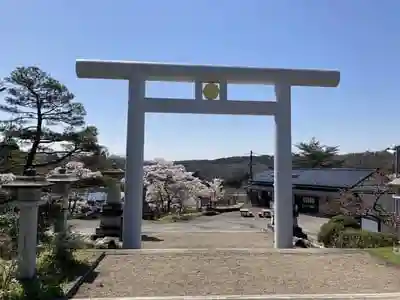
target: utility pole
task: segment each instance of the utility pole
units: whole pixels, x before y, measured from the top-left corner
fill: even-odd
[[[397,144],[394,148],[395,152],[395,156],[394,169],[396,178],[400,177],[399,176],[400,170],[400,146],[398,145]]]
[[[253,152],[251,149],[250,153],[249,162],[249,176],[250,180],[253,180]]]
[[[386,151],[393,155],[393,169],[395,177],[396,178],[398,178],[400,174],[400,145],[394,145],[394,146],[386,148],[385,151]]]

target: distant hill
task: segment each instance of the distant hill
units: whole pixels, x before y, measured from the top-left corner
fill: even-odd
[[[195,172],[197,171],[201,177],[208,180],[217,177],[227,180],[237,180],[240,178],[244,178],[249,171],[249,156],[235,156],[208,160],[190,160],[176,161],[176,163],[183,164],[188,171]],[[388,173],[393,173],[393,155],[385,151],[379,151],[377,152],[369,152],[353,153],[338,155],[337,159],[345,161],[343,167],[368,168],[379,168]],[[114,161],[119,168],[125,169],[125,158],[120,156],[112,156],[103,161],[96,161],[91,162],[86,159],[83,161],[93,170],[109,168]],[[267,155],[253,156],[253,174],[257,173],[273,167],[273,156]],[[39,157],[40,161],[44,161],[53,159],[51,156]],[[294,155],[293,160],[293,166],[296,167],[296,158]],[[55,167],[53,164],[45,169],[51,169]],[[43,170],[47,172],[49,170]]]
[[[235,156],[233,157],[229,157],[210,160],[192,160],[176,161],[176,163],[183,164],[187,170],[192,172],[197,171],[201,174],[202,177],[209,179],[216,177],[227,179],[237,178],[245,175],[249,170],[249,156]],[[353,153],[338,155],[337,158],[344,161],[343,167],[360,168],[379,168],[389,173],[393,172],[393,155],[385,151],[380,151],[378,152],[371,152]],[[261,156],[253,156],[253,173],[257,173],[269,168],[273,168],[273,156],[265,155]],[[296,160],[294,156],[293,161],[293,166],[296,167]]]

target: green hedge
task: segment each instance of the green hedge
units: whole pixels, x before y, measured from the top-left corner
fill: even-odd
[[[318,241],[324,244],[325,247],[346,248],[372,248],[392,246],[397,240],[396,236],[392,234],[371,232],[362,230],[360,225],[353,217],[339,215],[334,217],[326,223],[322,225],[318,237]]]
[[[320,231],[318,235],[318,241],[324,244],[325,247],[333,247],[340,233],[345,230],[350,228],[353,229],[360,229],[360,225],[354,218],[347,216],[340,215],[332,218],[326,223],[321,226]]]
[[[342,227],[348,228],[361,229],[361,227],[360,223],[356,221],[353,217],[343,215],[339,215],[330,219],[330,223],[340,224],[344,226]]]
[[[373,248],[393,246],[396,242],[397,238],[394,234],[375,232],[371,232],[363,230],[353,230],[349,229],[344,231],[340,232],[334,244],[335,248]]]

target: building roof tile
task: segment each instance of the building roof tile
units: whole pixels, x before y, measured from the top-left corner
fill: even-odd
[[[348,188],[352,187],[373,173],[376,169],[338,168],[317,168],[309,169],[301,168],[292,170],[293,185],[304,186],[322,186],[327,187]],[[255,175],[252,183],[259,184],[272,184],[274,181],[274,170],[268,170]]]

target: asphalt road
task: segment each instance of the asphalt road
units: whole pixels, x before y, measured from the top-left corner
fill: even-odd
[[[202,216],[188,222],[164,223],[160,223],[152,221],[143,220],[142,227],[142,233],[181,231],[179,232],[225,231],[259,231],[266,228],[267,224],[270,220],[257,217],[253,218],[245,218],[241,217],[239,211],[236,212],[224,213],[217,216]],[[321,225],[327,221],[327,219],[304,215],[299,215],[299,224],[303,229],[304,231],[313,236],[317,234]],[[95,233],[95,228],[99,226],[99,220],[70,220],[69,223],[74,230],[90,234]],[[252,211],[255,212],[258,210],[253,208]]]

